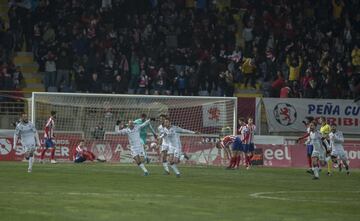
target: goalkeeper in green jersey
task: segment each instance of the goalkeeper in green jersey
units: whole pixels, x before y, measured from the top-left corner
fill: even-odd
[[[149,163],[150,160],[149,159],[147,155],[145,147],[147,135],[147,132],[148,128],[149,128],[154,136],[155,139],[157,139],[157,135],[156,135],[155,131],[151,125],[152,124],[149,124],[141,129],[140,128],[140,133],[141,143],[143,144],[144,148],[144,157],[146,162]],[[134,120],[134,124],[136,125],[140,125],[144,123],[146,121],[147,115],[143,113],[140,117],[139,119]]]

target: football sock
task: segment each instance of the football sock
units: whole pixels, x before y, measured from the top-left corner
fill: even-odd
[[[54,160],[55,148],[52,148],[51,151],[51,160]]]
[[[234,155],[231,159],[229,167],[231,167],[231,168],[235,166],[236,162],[236,158]]]
[[[33,165],[34,157],[29,157],[28,164],[29,162],[29,167],[27,168],[31,170]]]
[[[175,173],[176,174],[180,174],[180,173],[176,165],[177,164],[172,164],[171,167]]]
[[[145,173],[148,172],[148,171],[142,162],[140,165],[139,163],[139,166]]]
[[[168,162],[167,161],[163,161],[163,167],[165,171],[169,172]]]
[[[45,148],[43,148],[41,154],[40,158],[41,160],[44,159],[44,156],[47,149]]]
[[[314,175],[315,177],[319,177],[319,168],[317,167],[313,167],[312,171],[313,170],[314,171]]]
[[[332,161],[330,158],[327,162],[327,172],[330,173],[333,171],[331,169],[332,165]]]
[[[241,155],[237,156],[236,161],[236,165],[238,168],[240,163],[241,157],[240,156]]]
[[[309,168],[312,168],[312,161],[311,156],[307,156],[308,164]]]

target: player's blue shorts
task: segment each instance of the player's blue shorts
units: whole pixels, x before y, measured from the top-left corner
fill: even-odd
[[[46,138],[45,141],[45,148],[51,148],[55,147],[55,144],[52,139]]]
[[[313,145],[312,144],[308,144],[306,145],[307,149],[307,155],[310,156],[312,155],[313,149]]]
[[[235,140],[232,145],[232,150],[235,151],[242,151],[243,149],[243,147],[240,137],[236,137]]]
[[[81,157],[76,158],[74,162],[75,163],[81,163],[85,161],[86,161],[85,157],[79,156]]]
[[[249,143],[251,144],[244,144],[243,147],[243,151],[246,153],[255,151],[254,150],[254,143]]]

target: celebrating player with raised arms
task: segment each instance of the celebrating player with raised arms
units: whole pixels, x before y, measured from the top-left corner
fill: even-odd
[[[146,125],[148,126],[143,127],[140,131],[140,135],[141,141],[144,147],[144,157],[146,162],[149,163],[150,160],[149,159],[147,156],[147,153],[145,149],[147,134],[147,129],[149,128],[156,139],[157,137],[155,132],[151,124]],[[140,125],[146,121],[147,115],[143,113],[139,119],[134,120],[134,124],[136,125]]]
[[[332,160],[334,163],[338,163],[340,171],[341,169],[342,165],[336,161],[340,160],[342,162],[345,167],[346,170],[348,175],[350,174],[349,169],[348,160],[345,153],[343,145],[344,139],[343,133],[341,131],[337,130],[337,126],[336,124],[332,124],[331,127],[331,131],[329,135],[330,144],[331,150],[331,156]]]
[[[19,138],[20,138],[21,144],[25,151],[25,158],[28,159],[28,172],[32,172],[32,168],[34,160],[34,153],[36,149],[36,145],[40,147],[40,142],[37,130],[36,129],[32,122],[29,122],[27,113],[22,113],[20,122],[16,125],[16,127],[14,135],[13,146],[13,147],[15,151],[17,147],[16,145]]]
[[[115,132],[122,135],[127,135],[128,137],[129,145],[130,143],[131,154],[133,158],[139,167],[143,170],[144,174],[144,176],[148,176],[149,174],[148,170],[146,168],[143,163],[144,161],[144,147],[141,140],[140,134],[140,130],[150,124],[150,118],[143,123],[139,125],[135,125],[133,121],[129,119],[128,125],[126,128],[123,124],[118,127],[116,127]]]
[[[180,161],[180,157],[182,153],[181,146],[179,146],[179,133],[186,133],[195,134],[195,132],[181,128],[180,127],[171,125],[169,120],[167,118],[164,122],[162,135],[161,133],[159,137],[166,141],[165,142],[169,144],[169,149],[168,151],[170,163],[171,167],[175,173],[177,177],[180,177],[180,172],[177,167],[177,165]]]
[[[56,113],[55,111],[51,111],[51,115],[48,119],[45,125],[44,130],[44,140],[45,148],[42,150],[40,158],[40,162],[43,163],[45,153],[49,148],[51,152],[51,158],[50,156],[51,162],[53,164],[57,163],[54,158],[55,152],[54,131],[55,125]]]

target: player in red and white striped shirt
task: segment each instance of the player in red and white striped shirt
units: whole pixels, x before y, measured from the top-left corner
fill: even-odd
[[[45,148],[43,148],[41,154],[40,158],[40,162],[43,163],[44,156],[47,149],[50,149],[51,153],[51,158],[50,156],[51,162],[53,164],[57,163],[54,158],[55,151],[54,132],[56,115],[56,111],[51,111],[51,115],[48,119],[44,127],[44,140]]]
[[[227,155],[230,160],[230,163],[227,169],[234,169],[236,165],[239,165],[240,159],[240,151],[242,151],[242,144],[240,136],[239,136],[227,135],[229,136],[225,136],[222,140],[217,142],[216,145],[217,148],[223,148]],[[230,152],[230,144],[232,148]],[[239,162],[236,161],[239,160]]]
[[[104,159],[100,159],[96,157],[94,153],[89,150],[88,151],[86,146],[85,145],[85,141],[81,139],[77,147],[75,148],[73,156],[73,159],[75,163],[81,163],[85,161],[92,161],[96,160],[100,162],[105,162],[105,160]]]
[[[250,117],[248,119],[247,129],[248,127],[248,133],[246,138],[245,139],[247,144],[247,148],[244,148],[245,156],[245,161],[247,169],[249,169],[251,165],[251,161],[253,156],[254,156],[254,148],[255,150],[254,143],[254,136],[256,128],[255,124],[253,123],[253,119],[254,118]]]

